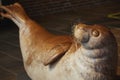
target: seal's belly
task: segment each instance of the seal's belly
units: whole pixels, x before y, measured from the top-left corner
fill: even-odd
[[[73,58],[68,58],[68,59],[64,61],[65,58],[63,58],[54,66],[45,66],[42,64],[40,64],[33,62],[30,66],[26,67],[26,70],[28,74],[31,78],[33,80],[85,80],[83,79],[82,78],[80,74],[80,70],[81,71],[78,65],[74,64],[74,62]]]

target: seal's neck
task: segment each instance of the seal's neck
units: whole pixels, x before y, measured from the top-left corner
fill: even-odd
[[[108,53],[108,50],[103,48],[101,49],[88,49],[90,50],[83,48],[81,45],[81,47],[76,54],[78,58],[78,60],[76,61],[78,61],[79,59],[80,63],[78,66],[84,71],[81,71],[81,74],[84,74],[80,76],[84,77],[84,80],[95,80],[93,79],[99,80],[103,80],[104,77],[104,80],[112,80],[113,77],[115,72],[113,71],[115,71],[113,67],[113,64],[111,64],[111,59]],[[76,62],[77,65],[78,62],[77,62]],[[89,73],[89,78],[88,76]],[[87,78],[89,79],[86,79]]]

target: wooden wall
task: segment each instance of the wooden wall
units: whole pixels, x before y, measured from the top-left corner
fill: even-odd
[[[28,11],[29,15],[33,16],[37,16],[42,15],[50,14],[66,11],[73,10],[80,7],[85,7],[83,6],[87,7],[86,6],[100,5],[111,1],[115,1],[113,0],[19,0],[20,3],[24,6],[27,11]]]
[[[100,5],[111,2],[112,1],[114,2],[118,0],[1,0],[5,3],[3,4],[8,4],[16,2],[20,2],[22,4],[29,15],[30,16],[34,17],[35,16],[39,16],[44,15],[57,13],[71,10],[74,10],[80,7],[88,7],[96,5]]]

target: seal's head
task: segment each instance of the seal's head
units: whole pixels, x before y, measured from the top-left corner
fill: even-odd
[[[117,66],[117,45],[116,40],[111,31],[106,27],[99,25],[90,25],[82,24],[79,24],[75,25],[73,34],[74,34],[75,39],[78,44],[79,45],[81,46],[76,52],[77,57],[74,58],[80,57],[77,59],[80,60],[82,64],[79,65],[84,67],[81,68],[85,68],[82,70],[87,70],[86,71],[85,76],[84,74],[83,76],[85,80],[94,80],[92,79],[99,80],[115,80],[113,79],[114,77],[116,72]],[[88,73],[92,76],[90,76],[86,75]],[[94,72],[87,72],[90,70]],[[91,74],[94,73],[95,70],[95,74]],[[85,71],[82,71],[84,72],[85,72]],[[85,65],[82,65],[83,64]],[[98,75],[99,74],[101,75]],[[94,75],[96,76],[93,76]],[[102,76],[103,75],[105,76]]]
[[[99,25],[91,25],[81,24],[82,23],[75,25],[74,32],[73,31],[74,36],[78,43],[79,43],[86,48],[91,49],[104,47],[110,45],[116,45],[116,41],[115,38],[111,32],[110,29],[109,29],[106,27]]]

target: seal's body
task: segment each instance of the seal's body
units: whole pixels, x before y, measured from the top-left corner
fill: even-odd
[[[115,74],[116,76],[117,58],[117,44],[115,39],[113,35],[110,31],[110,30],[102,26],[98,25],[91,25],[79,24],[75,25],[73,39],[72,37],[63,35],[64,36],[57,36],[48,32],[38,24],[29,18],[26,14],[24,10],[21,6],[20,4],[16,3],[14,5],[8,6],[2,6],[2,10],[3,9],[8,13],[0,13],[1,15],[14,21],[18,26],[19,27],[20,41],[21,48],[23,59],[25,69],[29,76],[32,80],[114,80]]]

